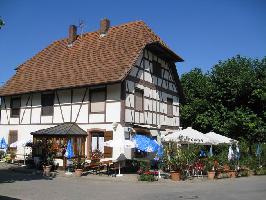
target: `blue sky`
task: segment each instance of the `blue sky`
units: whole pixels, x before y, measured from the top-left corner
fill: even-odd
[[[179,74],[186,73],[196,66],[207,71],[220,60],[224,60],[238,54],[245,56],[259,59],[266,56],[266,1],[262,0],[192,0],[136,0],[132,1],[120,0],[81,1],[77,0],[73,1],[61,0],[63,1],[47,0],[43,1],[27,0],[23,1],[17,0],[0,0],[0,15],[6,24],[0,31],[0,85],[7,80],[15,73],[14,69],[41,50],[53,41],[67,36],[68,28],[69,24],[78,24],[81,19],[85,22],[85,32],[94,31],[98,29],[100,19],[106,17],[111,20],[111,25],[116,25],[137,20],[143,20],[178,54],[186,61],[177,65]]]

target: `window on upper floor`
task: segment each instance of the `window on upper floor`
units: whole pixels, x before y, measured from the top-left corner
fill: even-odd
[[[144,108],[144,91],[136,88],[135,91],[135,110],[138,111],[143,112]]]
[[[20,116],[21,102],[21,98],[19,97],[13,97],[12,96],[10,105],[11,109],[11,117],[14,118],[18,118]]]
[[[153,60],[152,62],[153,68],[153,74],[156,76],[161,78],[162,76],[162,69],[161,64],[156,61]]]
[[[41,115],[44,116],[52,116],[54,112],[54,93],[50,93],[46,94],[42,94],[41,99],[41,106],[42,104]]]
[[[167,115],[170,117],[174,116],[173,115],[173,99],[169,98],[167,98]]]
[[[105,100],[106,98],[105,89],[96,89],[94,90],[90,90],[90,112],[93,113],[104,113],[105,111]]]

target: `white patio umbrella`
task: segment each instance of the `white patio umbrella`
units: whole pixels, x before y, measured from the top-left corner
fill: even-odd
[[[230,144],[228,151],[228,159],[229,161],[233,159],[234,153],[231,145]]]
[[[129,140],[124,140],[121,139],[117,140],[111,140],[104,142],[104,146],[111,147],[126,148],[135,148],[135,143]]]
[[[22,139],[24,140],[20,140],[15,142],[11,144],[10,143],[10,147],[14,148],[18,147],[16,148],[21,147],[25,147],[27,144],[32,142],[32,139]]]
[[[23,147],[23,162],[24,164],[21,166],[26,166],[25,164],[25,150],[26,146],[28,143],[32,143],[32,139],[22,139],[24,140],[17,141],[11,144],[10,143],[10,147],[15,148],[19,148]]]
[[[209,138],[211,140],[215,141],[217,145],[218,144],[228,144],[237,143],[238,141],[222,135],[218,134],[214,132],[208,132],[210,133],[206,133],[205,136]]]
[[[211,140],[202,133],[190,127],[187,128],[179,131],[177,131],[164,137],[163,140],[167,142],[168,141],[173,141],[182,144],[213,144]]]
[[[121,174],[120,160],[121,161],[122,161],[124,157],[124,161],[126,159],[125,156],[122,156],[124,152],[124,148],[134,148],[136,147],[135,143],[129,140],[126,140],[120,139],[118,140],[111,140],[104,142],[104,146],[116,148],[120,148],[122,150],[120,155],[116,160],[118,161],[119,167],[119,174],[118,172],[117,176],[123,176],[123,174]]]

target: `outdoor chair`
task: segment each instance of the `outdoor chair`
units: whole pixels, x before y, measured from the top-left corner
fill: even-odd
[[[185,177],[188,178],[192,178],[193,176],[193,165],[189,164],[187,164],[185,168]]]
[[[117,173],[118,168],[119,170],[118,163],[109,163],[107,172],[108,176],[112,176],[116,177]]]
[[[193,168],[193,175],[197,177],[203,177],[203,172],[204,166],[202,162],[198,161],[199,162],[195,162]]]

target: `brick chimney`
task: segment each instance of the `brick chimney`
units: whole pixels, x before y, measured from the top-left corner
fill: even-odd
[[[70,25],[69,27],[69,31],[68,44],[71,44],[76,40],[77,36],[77,27],[74,25]]]
[[[106,18],[102,20],[101,19],[100,26],[100,34],[103,35],[107,34],[108,30],[110,27],[110,20]]]

